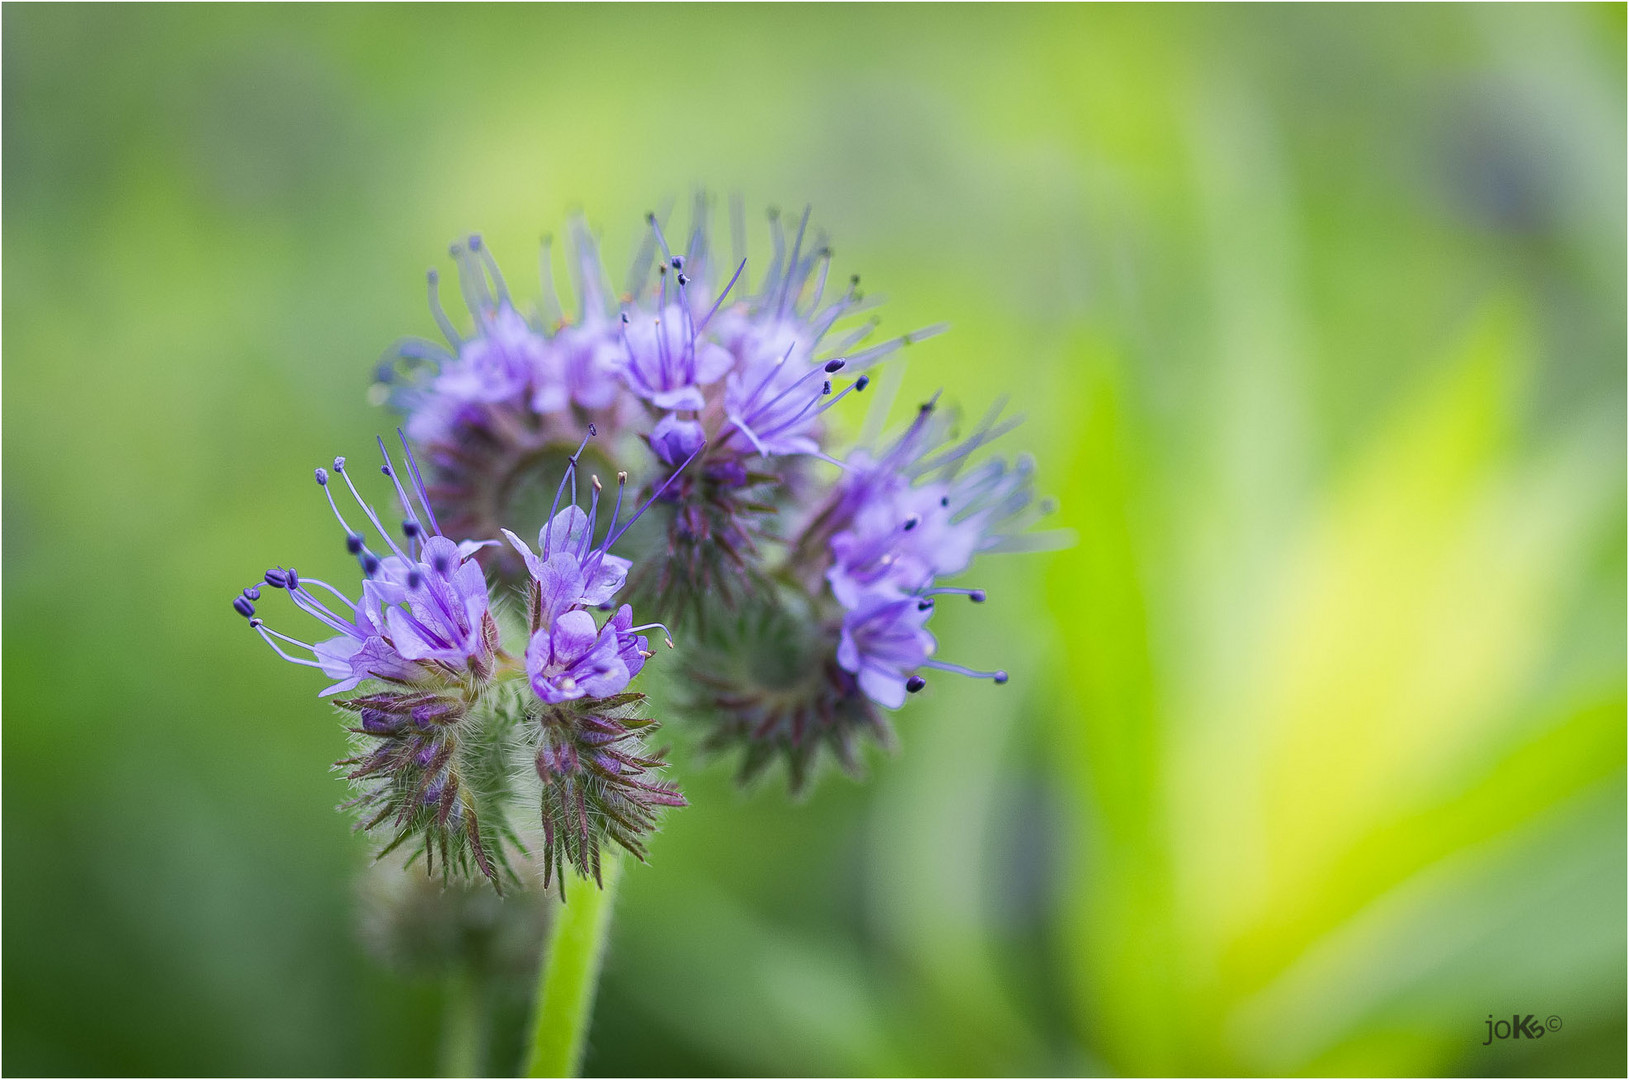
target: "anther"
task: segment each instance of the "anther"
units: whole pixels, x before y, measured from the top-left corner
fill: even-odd
[[[846,363],[846,359],[838,358],[830,361],[825,364],[824,369],[827,373],[834,373],[841,369]]]
[[[346,459],[342,456],[334,457],[333,466],[335,473],[343,473],[345,467]]]
[[[348,532],[346,539],[346,548],[349,553],[355,555],[361,552],[365,540],[361,534],[353,532]]]
[[[672,267],[676,270],[682,269],[684,260],[682,256],[675,255],[670,259]]]
[[[263,620],[257,617],[251,617],[249,620],[249,625],[253,628],[259,629],[263,625]]]
[[[918,611],[926,611],[931,609],[935,606],[934,601],[930,598],[919,601],[918,606]]]
[[[328,482],[328,475],[326,470],[321,467],[315,468],[315,479],[320,486],[326,486]]]
[[[920,516],[913,514],[904,521],[902,527],[904,531],[912,531],[920,522]]]
[[[476,252],[480,251],[482,244],[482,238],[480,234],[471,234],[468,240],[468,247],[471,252]]]
[[[252,619],[256,613],[253,605],[246,597],[239,595],[233,599],[233,607],[236,611],[247,619]]]
[[[259,589],[255,586],[251,586],[246,588],[242,591],[242,595],[247,599],[251,601],[256,601],[260,599],[261,594]]]
[[[905,685],[907,692],[914,694],[922,690],[926,684],[924,678],[914,675],[907,680]]]
[[[591,437],[597,436],[597,427],[591,422],[588,426],[588,432]]]
[[[822,396],[829,395],[832,390],[832,384],[830,380],[824,380],[823,383]]]
[[[999,685],[1004,684],[1008,681],[1008,673],[1003,670],[997,670],[992,677],[994,682]]]
[[[416,520],[410,518],[403,521],[402,528],[405,535],[410,539],[415,538],[419,535],[421,528],[419,524]]]
[[[422,581],[422,574],[415,568],[409,572],[407,579],[408,588],[412,590],[418,590]]]
[[[267,585],[278,589],[288,588],[288,578],[286,572],[279,569],[268,569],[264,575],[264,579]]]
[[[286,586],[291,592],[300,589],[300,584],[297,573],[293,568],[286,569]]]
[[[968,593],[969,599],[974,603],[983,603],[986,599],[986,594],[984,590],[980,589],[974,589]]]
[[[940,497],[940,506],[944,508],[948,508],[950,504],[950,500],[948,495]]]
[[[379,570],[380,562],[377,556],[370,552],[364,551],[362,557],[361,562],[365,575],[370,577]]]
[[[860,392],[865,390],[869,384],[871,378],[867,375],[862,375],[856,380],[855,387],[856,392]]]
[[[689,284],[690,278],[682,272],[677,274],[677,283],[682,286]]]

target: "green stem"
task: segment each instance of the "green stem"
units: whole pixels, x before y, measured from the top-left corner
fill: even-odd
[[[529,1077],[577,1077],[593,1010],[593,1004],[613,910],[622,860],[608,852],[602,864],[603,890],[579,878],[569,890],[569,902],[555,908],[555,917],[541,968],[527,1071]]]
[[[440,1067],[440,1075],[446,1077],[475,1077],[483,1075],[484,1041],[484,1012],[481,1000],[482,990],[477,976],[468,966],[462,965],[446,981]]]

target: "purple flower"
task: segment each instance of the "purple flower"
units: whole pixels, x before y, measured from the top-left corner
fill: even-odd
[[[913,598],[900,598],[886,592],[858,596],[856,606],[845,614],[837,654],[839,664],[854,675],[865,694],[878,704],[892,708],[903,706],[910,678],[926,663],[936,648],[935,638],[924,627],[932,608],[920,604]]]
[[[337,682],[322,691],[321,696],[348,691],[369,677],[397,683],[412,683],[435,677],[483,676],[489,671],[497,639],[484,576],[472,557],[485,543],[455,544],[442,535],[410,452],[407,461],[418,504],[408,497],[381,439],[379,446],[385,461],[382,471],[391,478],[405,514],[403,543],[399,545],[352,483],[343,458],[335,458],[333,471],[343,478],[367,521],[372,525],[391,552],[382,559],[367,547],[364,534],[349,525],[333,499],[328,469],[316,469],[316,477],[345,533],[347,550],[357,558],[364,576],[360,599],[353,600],[335,586],[282,567],[265,572],[265,585],[286,591],[294,604],[335,634],[312,644],[271,629],[257,616],[252,602],[261,596],[257,585],[243,591],[233,604],[279,655],[290,662],[319,669]],[[309,653],[310,657],[288,653],[279,642]]]
[[[532,688],[546,702],[553,704],[584,697],[604,698],[622,692],[633,677],[622,659],[619,635],[611,620],[601,629],[588,611],[576,607],[559,615],[550,626],[540,629],[532,635],[525,655]]]
[[[695,319],[687,304],[673,303],[662,306],[656,316],[624,313],[622,320],[627,362],[622,374],[628,388],[657,408],[667,410],[699,410],[707,404],[702,388],[717,382],[729,372],[735,360],[726,349],[698,335]]]
[[[676,413],[669,413],[657,423],[650,436],[650,446],[658,459],[672,467],[693,456],[705,441],[703,426],[697,421],[680,418]]]
[[[511,545],[519,552],[540,593],[543,621],[550,623],[562,613],[575,606],[598,606],[609,601],[625,582],[631,564],[629,560],[608,554],[603,547],[590,548],[594,522],[579,507],[571,506],[557,513],[539,534],[539,554],[534,554],[524,541],[508,530],[503,531]]]

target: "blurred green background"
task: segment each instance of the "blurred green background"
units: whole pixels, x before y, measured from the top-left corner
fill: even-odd
[[[389,420],[364,400],[370,366],[398,334],[431,332],[421,275],[457,234],[482,229],[521,296],[532,298],[537,238],[581,207],[600,228],[618,274],[648,208],[704,185],[761,206],[813,204],[845,271],[887,295],[885,331],[949,319],[953,333],[911,351],[903,407],[940,385],[975,411],[1003,393],[1031,418],[1008,449],[1033,448],[1076,547],[977,566],[991,603],[941,614],[944,655],[1012,670],[1008,687],[940,680],[898,717],[903,747],[861,784],[830,774],[797,806],[775,781],[743,795],[670,729],[691,801],[626,880],[586,1067],[595,1074],[1137,1073],[1618,1074],[1625,1072],[1625,7],[1589,7],[172,7],[6,6],[4,13],[4,1053],[8,1073],[415,1073],[433,1067],[441,988],[391,974],[358,941],[357,882],[367,851],[333,808],[345,792],[327,768],[345,743],[311,676],[277,662],[228,609],[230,595],[267,564],[342,559],[309,469],[336,452],[362,453]],[[1561,1016],[1559,1033],[1484,1047],[1487,1016]]]

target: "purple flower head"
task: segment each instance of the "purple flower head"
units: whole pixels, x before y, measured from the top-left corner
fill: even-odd
[[[632,562],[608,553],[611,547],[677,477],[679,471],[702,450],[700,445],[627,521],[619,521],[628,477],[619,473],[617,498],[602,538],[596,541],[601,484],[594,478],[588,512],[576,506],[576,475],[578,458],[595,432],[592,425],[562,477],[548,524],[540,531],[536,553],[517,536],[505,529],[505,536],[522,557],[531,578],[531,635],[526,652],[526,667],[535,693],[550,705],[585,697],[602,698],[621,693],[649,655],[637,633],[654,625],[633,627],[630,609],[625,605],[601,627],[587,609],[606,607],[625,582]],[[573,503],[555,511],[569,484]]]
[[[622,392],[620,376],[623,355],[619,337],[605,310],[597,250],[586,229],[573,227],[578,261],[577,287],[583,306],[575,320],[561,315],[552,282],[545,279],[545,318],[552,311],[553,332],[526,319],[513,304],[493,256],[478,235],[450,248],[457,265],[460,290],[475,328],[468,336],[461,333],[440,305],[438,273],[429,273],[431,309],[446,344],[414,339],[399,343],[379,375],[398,405],[408,414],[407,433],[423,444],[456,439],[461,428],[489,428],[494,408],[508,407],[550,416],[575,406],[593,410],[610,408]],[[542,264],[547,275],[548,251]]]
[[[489,672],[496,645],[496,627],[489,614],[486,578],[470,557],[486,543],[468,541],[458,545],[442,536],[417,467],[401,436],[417,504],[410,498],[383,443],[379,441],[385,475],[391,478],[404,513],[400,545],[355,487],[343,458],[335,458],[332,470],[344,480],[366,521],[375,529],[390,553],[381,558],[368,548],[364,533],[352,527],[334,501],[328,469],[316,469],[316,477],[345,533],[347,550],[358,559],[364,578],[360,598],[354,601],[333,585],[280,567],[265,573],[265,585],[286,591],[294,604],[335,634],[310,644],[267,627],[252,607],[260,588],[252,586],[234,600],[234,606],[278,654],[290,662],[319,669],[337,681],[322,692],[322,697],[349,690],[370,677],[397,683],[413,683],[436,677],[458,679],[469,673],[482,678]],[[310,653],[310,657],[286,651],[279,642]]]

